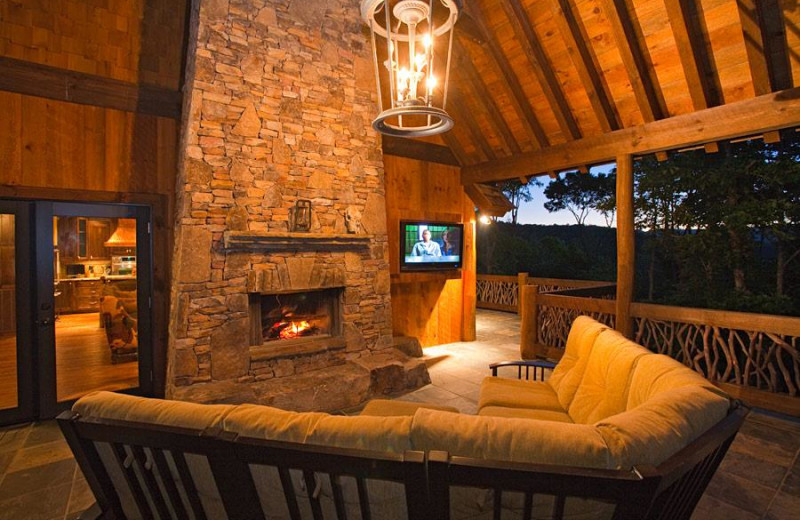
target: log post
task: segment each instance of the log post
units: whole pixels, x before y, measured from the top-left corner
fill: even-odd
[[[630,338],[633,332],[633,325],[630,313],[630,308],[634,291],[635,251],[633,158],[630,154],[622,154],[617,159],[616,188],[617,216],[617,276],[616,299],[616,329],[624,335]]]
[[[518,273],[518,295],[517,293],[518,298],[517,313],[520,314],[521,312],[522,288],[528,284],[528,280],[529,276],[528,273]]]
[[[520,287],[519,311],[521,320],[521,332],[520,355],[522,359],[535,359],[544,353],[538,352],[540,348],[538,338],[538,301],[539,285],[524,285]]]

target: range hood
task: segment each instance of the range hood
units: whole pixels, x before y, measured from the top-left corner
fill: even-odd
[[[135,219],[127,219],[123,218],[118,220],[116,229],[106,242],[104,242],[104,247],[131,248],[136,247],[136,223]]]

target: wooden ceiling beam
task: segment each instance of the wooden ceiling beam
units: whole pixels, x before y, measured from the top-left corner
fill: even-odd
[[[579,139],[582,135],[557,78],[531,23],[527,13],[519,0],[498,0],[511,25],[517,40],[531,65],[534,73],[563,134],[568,140]]]
[[[763,42],[771,85],[773,91],[783,90],[794,86],[790,61],[789,57],[785,23],[782,4],[780,0],[758,0],[758,14],[761,25]]]
[[[442,139],[451,151],[458,161],[460,166],[464,166],[470,164],[469,157],[457,137],[454,131],[452,130],[441,134]]]
[[[620,154],[640,155],[701,145],[711,142],[764,133],[800,125],[800,88],[793,88],[757,97],[669,118],[557,145],[541,150],[472,166],[462,169],[462,183],[493,182],[525,175],[542,174],[550,171],[611,162]]]
[[[454,166],[460,166],[458,159],[448,147],[413,139],[383,135],[382,138],[382,148],[384,154],[442,164]]]
[[[585,28],[573,9],[573,0],[550,0],[554,19],[558,26],[560,34],[577,72],[601,127],[604,132],[616,130],[622,127],[618,113],[607,85],[599,73],[601,68],[591,47],[587,44],[589,38]]]
[[[694,0],[664,0],[668,16],[693,105],[694,110],[701,110],[720,104],[720,100],[706,79],[711,71],[703,70],[703,64],[707,61],[701,56],[703,44],[702,35],[696,33],[690,21],[697,16],[697,12],[692,12],[690,3]]]
[[[469,107],[462,106],[462,96],[454,89],[454,103],[450,107],[455,108],[453,115],[457,125],[462,123],[468,134],[472,143],[483,157],[488,161],[496,160],[497,156],[489,144],[482,132]]]
[[[492,62],[498,67],[504,84],[509,90],[509,97],[516,112],[536,148],[541,148],[549,146],[549,139],[538,120],[532,107],[506,57],[499,45],[484,23],[479,5],[471,3],[466,4],[466,9],[482,33],[486,35],[486,43],[484,47],[489,53]]]
[[[769,72],[758,12],[757,0],[737,0],[738,13],[744,37],[744,42],[750,70],[754,89],[756,96],[764,95],[771,91]]]
[[[636,100],[645,122],[651,122],[666,117],[666,112],[664,108],[655,78],[651,76],[644,52],[637,36],[638,32],[630,16],[625,0],[601,0],[601,4],[611,25],[611,31],[624,66],[627,72]]]
[[[482,75],[478,73],[469,57],[469,52],[466,47],[456,40],[455,49],[458,66],[458,73],[461,79],[465,80],[464,85],[472,88],[477,96],[473,100],[475,104],[482,105],[486,110],[489,121],[505,142],[512,154],[521,153],[521,148],[513,133],[510,129],[503,115],[502,110],[484,82]]]

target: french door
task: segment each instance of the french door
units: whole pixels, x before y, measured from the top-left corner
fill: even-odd
[[[107,390],[148,395],[152,393],[151,264],[150,209],[146,206],[35,201],[0,201],[0,425],[55,416],[83,395],[96,390]]]

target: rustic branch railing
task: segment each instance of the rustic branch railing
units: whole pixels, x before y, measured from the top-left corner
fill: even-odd
[[[633,340],[651,350],[670,356],[699,372],[732,395],[745,400],[748,404],[800,417],[800,318],[669,306],[639,303],[633,303],[630,307],[634,328]],[[561,357],[572,322],[578,315],[588,315],[610,326],[615,327],[616,315],[615,284],[604,286],[557,291],[544,294],[538,293],[535,286],[527,286],[523,292],[522,338],[521,353],[523,358],[542,357],[557,359]]]
[[[510,312],[519,312],[519,287],[526,285],[538,285],[540,293],[548,293],[561,290],[594,287],[606,283],[593,281],[535,277],[531,277],[526,273],[520,273],[516,276],[510,275],[488,275],[478,274],[476,283],[477,307]]]

